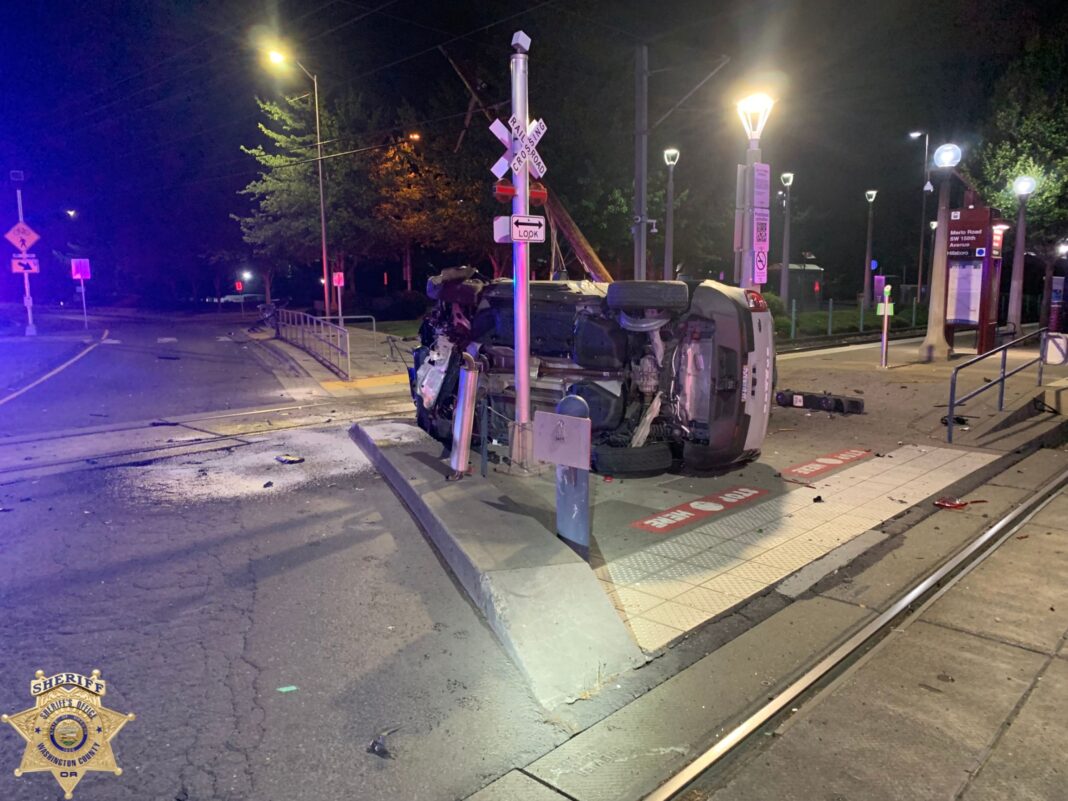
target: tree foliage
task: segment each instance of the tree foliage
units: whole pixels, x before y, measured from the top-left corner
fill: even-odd
[[[1006,72],[996,85],[984,141],[969,169],[988,202],[1006,212],[1016,210],[1018,201],[1011,187],[1016,177],[1028,175],[1036,179],[1037,186],[1027,205],[1027,236],[1030,244],[1048,252],[1057,241],[1068,236],[1068,89],[1063,80],[1068,71],[1068,44],[1063,31],[1051,31],[1040,35],[1029,44],[1022,55]]]

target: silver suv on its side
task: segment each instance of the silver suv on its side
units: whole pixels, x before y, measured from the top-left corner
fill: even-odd
[[[552,410],[563,395],[581,395],[589,406],[593,432],[593,468],[604,474],[666,471],[679,459],[694,469],[714,469],[756,457],[766,435],[774,372],[773,322],[761,294],[713,281],[673,281],[619,281],[607,284],[584,281],[535,281],[530,284],[531,403],[534,409]],[[480,396],[488,400],[490,438],[507,439],[507,420],[514,419],[513,283],[509,280],[487,280],[470,267],[448,269],[429,281],[428,294],[435,304],[424,320],[410,378],[418,425],[445,443],[451,436],[462,353],[471,353],[480,364]]]

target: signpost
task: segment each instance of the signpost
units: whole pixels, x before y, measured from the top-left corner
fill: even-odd
[[[495,241],[509,241],[502,238],[503,221],[507,220],[508,235],[513,244],[515,391],[515,419],[510,438],[510,459],[512,465],[522,471],[529,470],[534,464],[530,401],[529,242],[544,241],[544,227],[538,228],[537,223],[545,219],[529,216],[529,174],[541,178],[548,169],[535,148],[548,128],[542,120],[530,121],[528,102],[528,52],[532,40],[523,32],[518,30],[512,37],[513,52],[510,58],[512,116],[507,127],[497,119],[491,124],[490,130],[506,148],[506,152],[490,169],[499,180],[511,168],[514,188],[511,217],[501,217],[494,220]],[[542,239],[536,239],[532,234],[541,231]]]
[[[760,285],[767,283],[767,259],[769,250],[770,232],[770,212],[768,208],[757,208],[752,211],[753,221],[752,241],[754,254],[753,271],[753,284]],[[768,165],[755,165],[766,167]]]
[[[332,285],[336,288],[338,315],[338,325],[343,327],[342,298],[342,290],[345,284],[343,271],[338,270],[332,273]]]
[[[39,263],[35,256],[27,251],[41,238],[24,221],[21,188],[16,188],[16,193],[18,213],[18,223],[5,234],[5,238],[21,252],[12,258],[12,271],[16,273],[21,272],[23,276],[24,288],[24,304],[27,314],[26,336],[35,336],[37,332],[33,319],[32,300],[29,277],[30,273],[39,273]]]
[[[91,278],[91,269],[89,259],[79,258],[71,259],[71,265],[72,279],[80,281],[80,291],[83,309],[83,320],[84,328],[88,329],[87,314],[87,304],[85,288],[85,281]]]

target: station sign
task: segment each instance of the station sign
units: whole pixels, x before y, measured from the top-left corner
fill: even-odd
[[[757,209],[770,209],[771,189],[771,183],[770,176],[771,174],[770,165],[765,163],[755,163],[753,166],[753,206]]]
[[[986,255],[986,250],[990,236],[991,210],[985,207],[977,207],[970,209],[951,210],[947,232],[947,257],[952,258],[981,258]]]

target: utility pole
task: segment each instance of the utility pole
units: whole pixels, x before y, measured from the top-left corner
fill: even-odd
[[[646,280],[647,222],[647,186],[648,116],[648,49],[646,45],[637,45],[635,59],[635,151],[634,220],[633,232],[634,250],[634,280]]]

